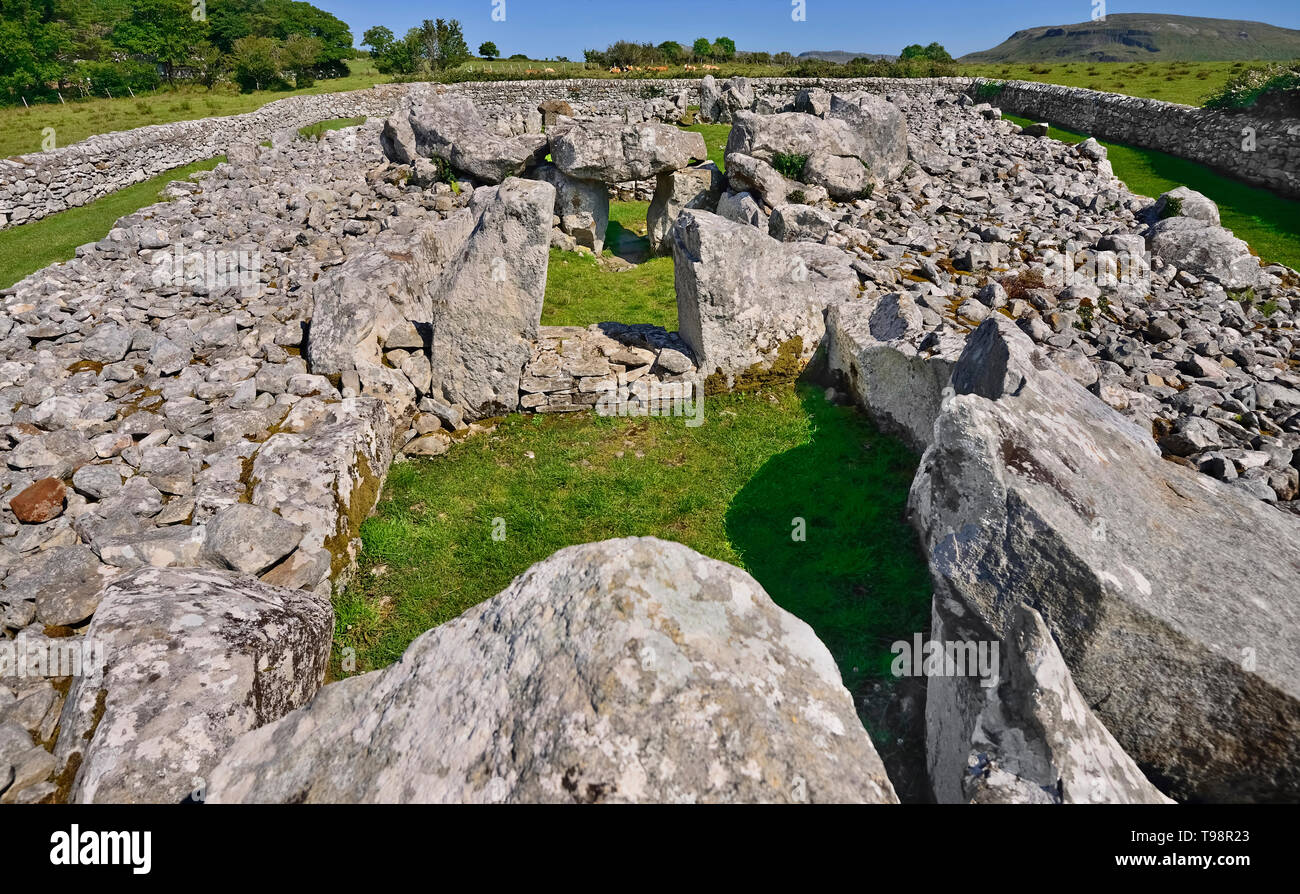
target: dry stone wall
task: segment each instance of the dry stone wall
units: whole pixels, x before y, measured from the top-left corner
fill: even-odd
[[[263,140],[324,119],[389,115],[405,98],[446,91],[467,95],[486,117],[521,118],[547,100],[569,103],[577,114],[640,121],[661,117],[669,105],[699,104],[712,79],[630,80],[609,79],[394,85],[342,93],[287,97],[243,115],[178,122],[95,136],[70,146],[0,161],[0,230],[89,202],[169,169],[221,154],[238,141]],[[995,100],[1008,113],[1038,118],[1102,138],[1160,150],[1213,166],[1237,178],[1292,196],[1300,196],[1300,120],[1227,113],[1082,89],[1013,81],[1004,83]],[[748,80],[755,103],[767,111],[791,107],[801,91],[866,92],[915,96],[947,90],[974,93],[986,82],[968,78],[922,79],[772,79]]]

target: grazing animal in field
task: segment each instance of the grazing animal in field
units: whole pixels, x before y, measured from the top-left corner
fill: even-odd
[[[693,65],[684,65],[683,67],[685,71],[696,71],[697,67]]]
[[[544,69],[545,73],[556,73],[556,70],[548,67]]]

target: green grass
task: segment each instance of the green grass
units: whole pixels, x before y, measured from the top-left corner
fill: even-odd
[[[1300,201],[1282,198],[1264,189],[1248,185],[1218,173],[1204,165],[1158,151],[1100,141],[1108,150],[1108,156],[1116,175],[1135,193],[1154,197],[1184,184],[1218,203],[1222,225],[1244,240],[1267,262],[1278,262],[1300,270]],[[1051,126],[1048,136],[1069,143],[1076,143],[1086,139],[1085,135]],[[1022,125],[1032,123],[1027,119],[1009,115],[1003,117]]]
[[[131,98],[74,100],[71,94],[64,94],[68,104],[48,103],[25,108],[20,106],[0,109],[0,157],[41,151],[44,127],[54,127],[57,145],[65,146],[96,134],[127,130],[147,125],[250,112],[270,102],[293,95],[341,92],[367,88],[391,80],[388,76],[378,75],[370,58],[348,60],[353,73],[344,78],[318,81],[311,87],[300,90],[260,91],[243,94],[230,85],[209,90],[200,86],[181,86]]]
[[[1202,105],[1211,94],[1225,85],[1231,78],[1245,70],[1250,63],[1240,62],[1158,62],[1108,63],[1074,62],[1070,63],[1034,63],[1018,64],[988,63],[960,64],[961,76],[1049,83],[1150,98],[1197,106]]]
[[[670,256],[653,258],[630,270],[615,272],[603,269],[593,257],[552,249],[542,321],[543,325],[586,325],[597,322],[650,323],[674,331],[677,327],[677,311],[673,277],[673,260]]]
[[[691,131],[700,133],[704,136],[708,152],[708,160],[713,161],[721,171],[725,172],[725,148],[731,128],[730,124],[701,124],[697,123],[682,128]]]
[[[852,692],[889,674],[889,643],[928,628],[930,586],[926,565],[902,516],[916,461],[896,440],[882,436],[854,409],[829,405],[819,389],[785,387],[773,391],[721,396],[706,401],[703,426],[688,428],[681,418],[601,418],[594,414],[507,417],[492,434],[465,439],[440,458],[399,463],[392,470],[376,514],[363,525],[363,566],[353,587],[336,598],[336,645],[356,649],[360,672],[396,661],[414,637],[496,594],[526,568],[565,546],[623,536],[658,536],[748,569],[780,605],[809,622],[833,653]],[[505,519],[505,540],[492,539],[495,518]],[[806,523],[806,540],[792,538],[796,518]]]
[[[617,271],[604,268],[593,256],[551,249],[542,325],[588,325],[596,322],[651,323],[674,331],[678,326],[672,257],[649,257],[649,242],[645,235],[648,202],[611,202],[604,255],[642,262],[632,269]]]
[[[367,118],[363,116],[361,117],[330,119],[300,128],[298,132],[300,136],[310,139],[319,139],[326,132],[359,125],[365,123]]]
[[[187,179],[190,173],[211,169],[225,159],[221,156],[167,171],[151,179],[115,192],[86,205],[61,212],[36,221],[0,231],[0,288],[6,288],[32,273],[54,263],[71,259],[80,245],[102,239],[120,218],[161,200],[160,192],[170,181]]]

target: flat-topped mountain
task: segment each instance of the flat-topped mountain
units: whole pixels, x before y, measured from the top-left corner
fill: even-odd
[[[1257,22],[1173,15],[1135,13],[1110,15],[1103,20],[1056,26],[1043,26],[1017,31],[995,48],[962,56],[961,62],[1118,61],[1184,61],[1285,60],[1300,56],[1300,31]]]

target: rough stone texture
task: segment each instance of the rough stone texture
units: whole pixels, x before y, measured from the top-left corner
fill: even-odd
[[[62,513],[67,490],[63,482],[56,478],[44,478],[24,489],[9,501],[10,508],[16,518],[24,524],[40,524],[51,521]]]
[[[647,214],[647,234],[655,254],[670,254],[672,250],[671,230],[678,216],[683,210],[692,209],[715,211],[726,179],[713,162],[708,162],[681,170],[662,173],[658,176],[656,189]]]
[[[538,413],[596,412],[602,415],[642,416],[654,412],[660,415],[684,415],[702,419],[701,387],[690,350],[677,333],[649,324],[626,325],[610,322],[583,327],[542,326],[532,356],[520,379],[519,410]]]
[[[836,93],[831,96],[827,119],[844,121],[862,141],[862,147],[854,155],[867,166],[873,176],[882,181],[892,180],[901,174],[908,162],[908,132],[903,113],[897,105],[871,93],[859,92],[846,95]]]
[[[519,386],[519,375],[538,333],[544,296],[555,188],[546,182],[512,179],[498,187],[476,189],[469,210],[460,213],[474,216],[474,227],[464,251],[449,264],[434,299],[435,312],[431,361],[436,397],[466,407],[471,418],[484,418],[515,410]]]
[[[1226,288],[1246,288],[1256,285],[1260,278],[1260,266],[1257,258],[1250,254],[1249,246],[1226,229],[1195,216],[1177,215],[1158,221],[1151,229],[1148,237],[1151,254],[1176,268],[1200,276],[1211,276]],[[1217,217],[1217,208],[1208,199],[1204,201],[1214,207],[1214,216]],[[1194,208],[1195,212],[1205,214],[1204,208]]]
[[[726,192],[720,197],[716,212],[728,220],[757,228],[763,232],[768,232],[770,227],[769,218],[753,194],[747,191],[740,192]]]
[[[1069,671],[1041,616],[1026,605],[1013,611],[1007,638],[999,643],[999,674],[988,688],[974,677],[934,675],[926,681],[927,761],[935,798],[940,803],[1171,803],[1144,776],[1089,707],[1075,687]],[[935,600],[931,640],[946,643],[997,642],[997,637],[959,606]]]
[[[440,157],[455,169],[483,182],[494,184],[519,175],[539,162],[545,154],[546,138],[538,134],[522,134],[515,136],[500,136],[488,129],[470,98],[457,94],[449,94],[431,98],[414,106],[410,114],[410,123],[420,155]]]
[[[766,161],[740,153],[731,153],[726,156],[728,182],[732,190],[748,191],[759,197],[768,205],[774,207],[801,199],[800,204],[814,204],[827,198],[827,191],[819,186],[805,184],[786,178]]]
[[[79,624],[91,616],[98,604],[105,572],[95,554],[84,545],[52,547],[26,561],[12,572],[5,581],[5,589],[0,592],[0,604],[6,605],[7,626],[20,627],[35,620],[44,625],[68,625]]]
[[[202,785],[219,757],[240,734],[273,721],[312,698],[324,678],[334,629],[330,606],[303,592],[275,588],[217,571],[145,569],[127,573],[108,584],[87,636],[105,650],[103,675],[75,678],[64,709],[56,755],[61,773],[74,774],[70,801],[178,803]]]
[[[1015,606],[1027,601],[1040,611],[1059,644],[1077,687],[1126,751],[1177,800],[1290,800],[1300,791],[1300,667],[1300,608],[1293,597],[1300,570],[1300,521],[1274,512],[1242,492],[1160,458],[1152,439],[1058,370],[1013,323],[994,313],[970,341],[952,376],[956,396],[944,406],[913,488],[910,508],[928,554],[938,599],[959,605],[1001,637],[1010,629]]]
[[[934,333],[926,330],[921,312],[912,297],[905,293],[893,293],[876,298],[830,307],[827,317],[827,343],[829,368],[840,375],[849,392],[882,430],[898,435],[918,454],[932,442],[934,424],[955,364],[964,346],[964,339],[950,323]]]
[[[212,802],[728,802],[791,801],[892,803],[897,799],[828,652],[806,624],[780,609],[748,574],[676,544],[641,537],[570,547],[533,567],[501,594],[414,641],[398,665],[325,688],[310,706],[238,741],[212,775]]]
[[[802,156],[806,158],[819,150],[838,156],[850,156],[865,161],[866,146],[863,134],[856,132],[848,122],[837,119],[825,119],[812,115],[795,112],[767,115],[739,111],[736,116],[726,144],[726,156],[737,153],[772,162],[777,155]]]
[[[686,211],[679,217],[674,232],[674,262],[680,335],[693,351],[705,376],[718,376],[729,385],[744,384],[748,378],[772,375],[793,379],[811,357],[824,334],[824,312],[829,305],[858,298],[860,281],[842,252],[811,243],[781,243],[754,229],[705,211]]]
[[[208,558],[216,565],[238,572],[255,576],[262,575],[296,549],[304,532],[303,527],[286,519],[267,508],[250,504],[237,503],[217,513],[207,524],[206,551]]]
[[[580,180],[563,173],[552,164],[544,164],[528,174],[529,178],[544,181],[551,184],[556,190],[554,213],[559,219],[559,227],[565,233],[575,238],[577,244],[591,249],[598,257],[603,250],[609,219],[609,193],[606,185],[597,180]]]
[[[703,135],[671,126],[656,123],[626,124],[595,122],[580,122],[550,133],[550,150],[553,162],[560,171],[572,177],[614,184],[656,177],[662,173],[687,167],[692,161],[707,159],[707,150]]]
[[[290,129],[329,119],[363,116],[383,118],[433,93],[457,92],[469,97],[487,114],[516,116],[562,95],[574,113],[602,116],[655,113],[672,123],[679,115],[676,102],[641,100],[644,81],[605,79],[469,83],[450,85],[384,85],[368,90],[286,97],[245,115],[185,121],[96,136],[66,147],[0,161],[0,227],[18,225],[92,200],[175,167],[218,155],[239,143],[255,154],[258,141]],[[1000,81],[999,105],[1004,110],[1128,144],[1170,151],[1286,195],[1300,196],[1300,146],[1287,134],[1300,120],[1266,118],[1048,84]],[[840,92],[865,91],[899,97],[975,90],[987,82],[971,78],[897,79],[836,79],[832,86]],[[735,109],[751,109],[760,101],[794,102],[800,91],[823,89],[826,83],[815,79],[737,79],[727,94]],[[723,90],[711,78],[656,81],[666,93],[700,97],[702,120],[711,120],[706,111]],[[1258,134],[1255,152],[1241,152],[1242,128],[1251,127]]]
[[[325,550],[332,558],[329,576],[336,578],[354,563],[359,549],[360,526],[375,505],[393,456],[394,421],[381,402],[372,398],[348,398],[324,408],[320,419],[303,433],[281,432],[272,436],[257,453],[253,463],[252,504],[277,511],[284,521],[304,528],[297,550],[308,555]],[[328,577],[322,577],[304,586],[323,587],[328,596]]]

